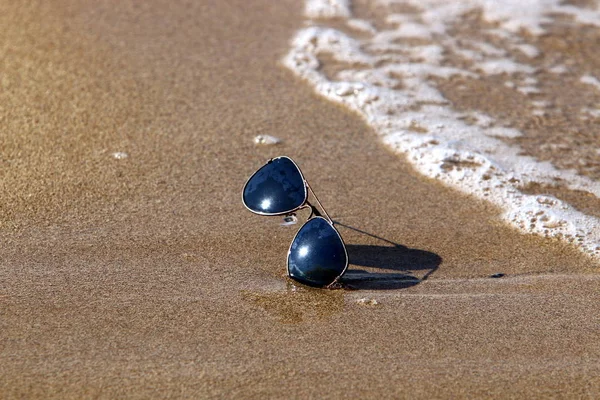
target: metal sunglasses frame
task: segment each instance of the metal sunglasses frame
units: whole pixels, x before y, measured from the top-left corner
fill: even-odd
[[[291,247],[302,228],[313,218],[321,218],[327,222],[337,234],[343,246],[346,258],[346,263],[344,268],[340,274],[330,283],[324,287],[330,288],[337,283],[347,270],[349,265],[347,250],[343,239],[335,227],[334,222],[330,217],[311,187],[306,180],[299,166],[290,158],[286,156],[280,156],[269,159],[265,165],[269,164],[274,160],[284,158],[290,161],[297,169],[303,181],[305,193],[304,200],[301,205],[288,211],[273,213],[258,212],[249,208],[244,201],[243,195],[248,184],[257,171],[265,166],[262,166],[254,173],[249,177],[244,186],[242,192],[242,202],[245,208],[254,214],[266,216],[291,216],[301,209],[310,208],[311,213],[306,221],[302,225],[292,240],[289,247],[286,258],[286,265],[289,277],[289,256],[291,252]],[[308,201],[309,191],[321,209],[322,213],[312,204]]]

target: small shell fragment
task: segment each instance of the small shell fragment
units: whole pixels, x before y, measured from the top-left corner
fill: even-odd
[[[373,299],[366,298],[362,298],[356,301],[356,303],[360,305],[370,306],[374,306],[379,305],[379,302],[377,300]]]
[[[254,143],[258,145],[275,145],[281,143],[281,139],[278,138],[270,135],[257,135],[254,139]]]
[[[129,156],[127,153],[123,152],[114,152],[113,154],[112,152],[112,157],[118,160],[120,160],[128,158]]]

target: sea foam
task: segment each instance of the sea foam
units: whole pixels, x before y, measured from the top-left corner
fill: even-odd
[[[522,131],[497,124],[493,117],[477,111],[456,111],[441,93],[437,82],[458,77],[478,79],[483,76],[499,75],[510,78],[504,85],[528,96],[539,92],[536,67],[514,57],[510,50],[517,50],[530,60],[540,55],[538,49],[524,39],[523,30],[534,36],[542,34],[555,15],[562,14],[583,24],[600,26],[600,8],[581,8],[563,4],[558,0],[508,0],[500,2],[484,0],[464,0],[456,3],[443,0],[372,0],[380,9],[388,7],[384,28],[376,29],[373,22],[353,17],[350,2],[340,0],[307,0],[305,9],[306,27],[297,32],[283,61],[288,68],[308,82],[319,94],[356,112],[380,135],[384,143],[407,158],[419,172],[454,188],[494,203],[502,209],[502,218],[523,232],[558,238],[571,242],[596,259],[600,259],[600,220],[577,210],[567,203],[549,195],[524,193],[521,189],[529,184],[554,185],[558,180],[568,189],[588,192],[600,198],[600,183],[569,170],[558,169],[550,163],[521,154],[521,149],[503,139],[521,137]],[[508,42],[508,51],[482,40],[459,40],[451,34],[450,27],[470,12],[479,12],[491,26],[485,33]],[[449,52],[471,60],[471,66],[453,65],[444,55]],[[543,115],[546,102],[532,97],[533,116]],[[411,12],[395,13],[391,11],[394,3],[412,7]],[[596,89],[598,81],[594,76],[581,76],[581,81]],[[565,66],[558,65],[547,71],[555,74],[565,73]],[[336,67],[336,73],[326,72],[331,65]],[[347,27],[339,30],[341,19]]]

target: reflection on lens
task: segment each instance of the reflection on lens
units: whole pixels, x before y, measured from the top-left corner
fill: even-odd
[[[261,214],[282,214],[296,209],[306,202],[307,192],[304,180],[298,168],[291,159],[284,157],[279,157],[270,161],[256,172],[247,182],[243,192],[243,203],[252,211]]]
[[[288,274],[294,279],[302,283],[313,286],[324,286],[329,285],[345,272],[348,262],[344,244],[340,236],[333,226],[323,217],[315,217],[307,222],[299,231],[293,241],[288,254]]]
[[[309,252],[309,247],[307,246],[301,246],[298,251],[299,257],[301,257],[302,258],[307,256]]]
[[[267,210],[270,209],[272,203],[271,199],[264,199],[261,203],[261,207],[263,210]]]

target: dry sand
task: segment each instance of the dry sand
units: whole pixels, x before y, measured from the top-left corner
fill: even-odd
[[[0,3],[1,260],[0,265],[0,398],[453,398],[519,397],[596,398],[600,396],[600,299],[598,266],[572,248],[556,241],[521,235],[498,222],[496,209],[417,176],[406,162],[386,150],[359,118],[319,98],[277,63],[301,20],[298,1],[152,2],[99,1],[23,2],[14,0]],[[240,192],[245,179],[269,157],[283,154],[294,158],[334,219],[374,237],[340,225],[353,264],[346,279],[361,290],[315,290],[292,285],[284,276],[286,251],[298,226],[281,228],[276,219],[251,215],[241,204]],[[273,134],[285,141],[277,147],[256,147],[251,139],[258,134]],[[376,300],[377,305],[361,304],[360,299]]]

